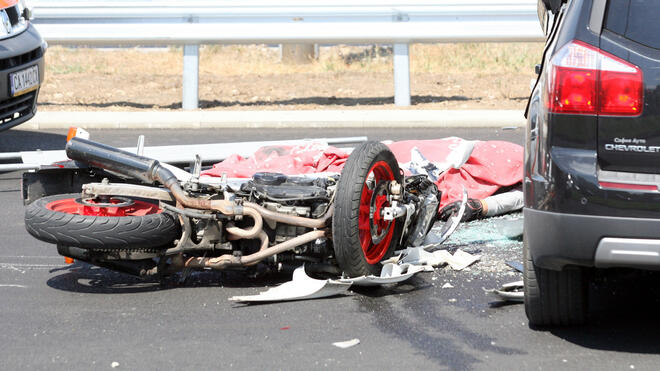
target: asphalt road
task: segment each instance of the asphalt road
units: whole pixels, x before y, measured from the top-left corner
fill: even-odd
[[[216,273],[200,273],[184,284],[147,282],[84,264],[65,265],[53,246],[31,238],[24,229],[19,173],[0,174],[0,202],[2,213],[0,252],[0,369],[113,369],[196,369],[422,369],[492,370],[509,369],[657,369],[660,351],[657,296],[658,279],[656,275],[624,276],[612,290],[593,286],[593,325],[577,329],[535,330],[528,327],[522,304],[504,304],[482,290],[522,278],[511,269],[485,269],[502,265],[492,259],[520,259],[520,244],[518,240],[504,245],[477,238],[460,240],[466,250],[482,253],[485,257],[468,271],[454,272],[443,268],[434,273],[422,273],[400,286],[375,290],[356,290],[345,296],[318,300],[245,306],[228,302],[230,296],[254,294],[287,278],[271,277],[256,279]],[[455,135],[470,139],[498,139],[522,143],[523,130],[468,129],[382,129],[284,130],[197,130],[193,131],[145,130],[148,145],[180,144],[295,138],[366,135],[373,139],[424,139]],[[36,132],[12,130],[0,134],[0,152],[37,149],[61,149],[64,144],[65,131]],[[126,130],[100,131],[92,131],[92,139],[113,145],[133,145],[139,132]],[[360,344],[345,350],[333,346],[333,342],[359,338]],[[440,288],[449,281],[454,288]]]

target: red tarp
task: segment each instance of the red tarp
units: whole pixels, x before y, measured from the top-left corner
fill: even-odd
[[[503,141],[476,141],[470,157],[460,169],[451,168],[440,175],[436,183],[442,192],[441,207],[461,198],[463,186],[467,189],[468,197],[481,199],[494,194],[500,187],[513,185],[522,181],[523,148],[516,144]],[[320,143],[309,143],[304,145],[267,147],[262,147],[249,158],[233,155],[204,172],[203,175],[220,176],[225,173],[230,177],[250,177],[257,172],[277,172],[291,175],[324,172],[340,172],[348,156],[343,150]],[[463,140],[459,138],[445,138],[432,140],[414,140],[395,142],[388,145],[401,165],[411,160],[411,151],[415,146],[429,162],[442,163],[450,152]]]

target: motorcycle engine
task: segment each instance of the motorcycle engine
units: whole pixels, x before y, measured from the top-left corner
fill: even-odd
[[[307,178],[299,176],[289,176],[279,173],[262,173],[255,173],[251,180],[243,185],[242,191],[249,191],[259,199],[270,200],[276,202],[289,202],[298,203],[311,200],[328,199],[329,197],[326,187],[328,181],[324,178]]]
[[[311,218],[317,218],[323,215],[326,211],[337,181],[338,177],[328,177],[310,178],[299,176],[289,176],[279,173],[260,172],[255,174],[252,179],[241,186],[241,193],[249,195],[250,200],[270,210],[290,215]],[[279,243],[307,232],[306,228],[265,221],[268,226],[275,232],[274,241]]]

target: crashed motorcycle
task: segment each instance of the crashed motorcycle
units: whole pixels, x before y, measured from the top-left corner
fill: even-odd
[[[437,186],[424,175],[404,176],[394,156],[386,146],[378,142],[365,142],[354,149],[340,174],[326,173],[291,176],[278,173],[257,173],[251,178],[212,177],[201,175],[202,162],[198,155],[187,171],[159,161],[75,136],[66,144],[66,152],[71,161],[24,175],[25,227],[30,234],[40,240],[55,244],[60,255],[110,269],[142,277],[161,277],[193,270],[250,270],[260,266],[278,270],[299,266],[304,262],[308,272],[351,277],[379,274],[383,262],[402,246],[420,246],[435,220],[440,197]]]

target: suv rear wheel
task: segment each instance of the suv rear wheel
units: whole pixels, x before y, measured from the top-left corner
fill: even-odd
[[[580,325],[586,322],[588,295],[584,269],[580,267],[567,267],[560,271],[548,270],[534,265],[527,242],[524,241],[523,251],[525,264],[524,270],[525,309],[530,326],[559,326]]]

